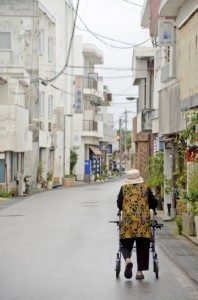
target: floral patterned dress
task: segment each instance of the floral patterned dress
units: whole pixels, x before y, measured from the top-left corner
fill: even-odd
[[[144,184],[139,184],[135,185],[127,184],[122,186],[123,199],[122,212],[122,217],[120,235],[121,239],[142,237],[145,238],[151,238],[152,234],[151,227],[150,211],[149,207],[148,198],[147,186]]]

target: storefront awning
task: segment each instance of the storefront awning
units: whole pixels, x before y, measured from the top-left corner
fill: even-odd
[[[97,147],[91,146],[90,145],[90,150],[97,156],[101,156],[102,154],[102,153]]]

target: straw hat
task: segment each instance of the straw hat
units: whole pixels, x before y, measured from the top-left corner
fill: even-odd
[[[126,172],[126,184],[136,184],[143,183],[144,181],[142,177],[141,178],[139,170],[135,169],[133,169]]]

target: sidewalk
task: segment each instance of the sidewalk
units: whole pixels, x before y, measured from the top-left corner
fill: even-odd
[[[163,223],[171,228],[172,226],[172,230],[176,235],[177,231],[176,221],[175,223],[175,221],[171,219],[172,220],[165,219],[167,220],[164,220],[163,211],[157,211],[157,214],[159,218],[160,218]],[[183,232],[182,231],[182,236],[183,236],[191,242],[196,246],[198,247],[198,237],[196,236],[189,236]]]
[[[179,268],[194,282],[197,287],[198,285],[198,238],[194,237],[188,236],[183,233],[180,235],[177,234],[177,227],[175,221],[170,220],[165,222],[163,219],[163,211],[157,211],[158,217],[158,222],[163,223],[164,227],[157,233],[157,243],[163,250],[166,254],[177,266]]]

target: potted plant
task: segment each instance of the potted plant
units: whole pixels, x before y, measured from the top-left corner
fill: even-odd
[[[76,176],[73,174],[65,174],[62,181],[62,185],[65,187],[69,187],[76,186]]]
[[[65,187],[75,186],[76,184],[76,175],[73,174],[73,171],[78,159],[78,155],[77,154],[74,150],[70,150],[70,174],[65,174],[62,180],[62,185]]]
[[[44,181],[43,176],[43,170],[44,172],[43,164],[41,161],[38,166],[37,173],[37,185],[36,185],[39,190],[42,186]]]
[[[52,187],[53,173],[54,172],[50,171],[47,173],[47,185],[48,189],[51,189]]]
[[[73,174],[74,168],[78,160],[78,156],[76,152],[74,150],[70,150],[70,174]]]

